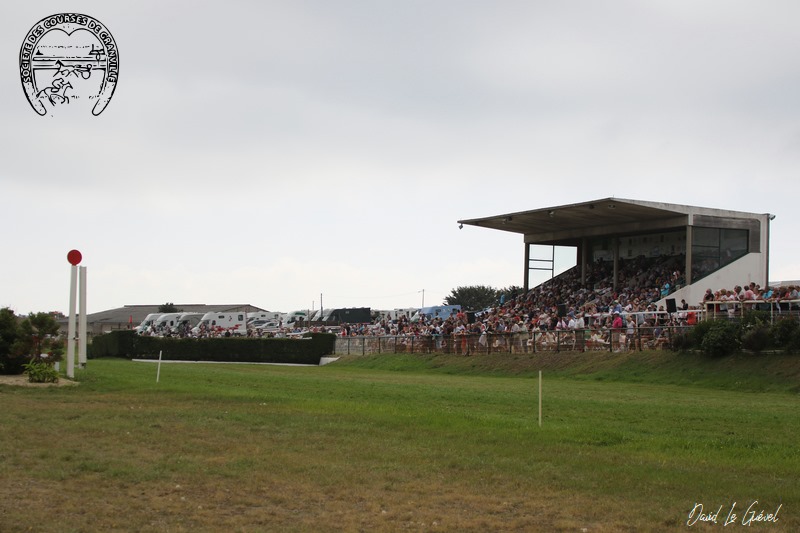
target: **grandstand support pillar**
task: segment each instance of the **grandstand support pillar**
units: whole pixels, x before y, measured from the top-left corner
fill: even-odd
[[[581,240],[581,244],[579,254],[580,276],[581,286],[585,288],[586,282],[587,261],[588,253],[588,241],[585,237]]]
[[[766,229],[766,233],[765,246],[761,247],[765,255],[765,277],[764,282],[762,286],[769,286],[770,280],[770,240],[771,222],[776,216],[771,214],[767,214]]]
[[[685,272],[686,286],[691,286],[693,282],[692,275],[692,259],[693,237],[693,228],[691,225],[687,225],[686,230],[686,257]]]
[[[616,292],[618,289],[618,281],[619,259],[619,238],[615,237],[613,243],[613,290]]]
[[[530,251],[531,243],[525,243],[524,256],[524,277],[523,286],[524,292],[526,295],[530,288],[529,285],[530,255]]]

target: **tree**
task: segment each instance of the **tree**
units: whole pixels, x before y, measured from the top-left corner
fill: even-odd
[[[512,285],[498,291],[498,293],[502,299],[502,303],[506,303],[515,298],[519,296],[524,294],[524,287]]]
[[[63,343],[59,338],[59,325],[55,318],[49,313],[39,313],[33,314],[20,321],[9,308],[0,309],[0,367],[0,371],[6,374],[19,374],[23,372],[24,366],[33,360],[39,360],[41,354],[48,354],[46,361],[49,365],[60,360],[63,349]]]
[[[451,294],[444,298],[444,305],[459,305],[465,310],[478,311],[498,304],[499,292],[496,288],[480,285],[474,286],[463,286],[452,289]]]
[[[48,354],[48,360],[54,362],[60,359],[63,344],[59,338],[59,325],[55,318],[49,313],[40,312],[30,315],[19,324],[19,336],[12,349],[16,354],[36,358],[43,354]]]
[[[175,313],[183,311],[179,309],[171,302],[168,302],[164,304],[159,306],[158,311],[160,313]]]
[[[0,311],[0,372],[7,374],[20,374],[22,371],[22,365],[28,361],[20,360],[14,355],[12,355],[12,347],[19,337],[18,324],[17,318],[12,310],[8,308],[2,308]]]

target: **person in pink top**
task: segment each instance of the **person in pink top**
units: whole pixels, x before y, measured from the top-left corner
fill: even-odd
[[[752,286],[746,286],[745,290],[742,292],[740,297],[742,301],[747,300],[755,300],[757,296]]]
[[[623,328],[624,323],[622,318],[618,312],[613,312],[612,329],[612,347],[614,351],[620,351],[620,334]]]

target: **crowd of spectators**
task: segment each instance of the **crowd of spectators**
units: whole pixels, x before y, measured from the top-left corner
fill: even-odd
[[[706,312],[713,315],[724,314],[735,316],[748,309],[781,313],[800,310],[800,287],[793,285],[782,287],[766,287],[762,288],[755,281],[741,285],[737,285],[730,289],[722,289],[715,291],[707,289],[703,298],[703,304]]]
[[[633,339],[638,328],[644,328],[657,339],[666,326],[692,325],[697,319],[696,312],[682,300],[678,313],[671,314],[655,303],[676,290],[685,282],[680,266],[685,260],[681,257],[671,257],[665,261],[641,257],[618,262],[618,291],[613,291],[613,263],[597,260],[588,270],[585,283],[580,283],[580,268],[576,267],[519,296],[512,298],[497,306],[486,309],[471,316],[463,311],[445,318],[424,316],[415,322],[404,316],[394,321],[383,318],[373,324],[343,325],[340,336],[357,336],[443,337],[457,339],[467,337],[477,337],[479,346],[501,342],[500,338],[523,332],[525,338],[546,344],[563,340],[565,333],[573,332],[571,342],[580,344],[580,348],[617,343],[622,339]]]
[[[702,313],[727,313],[732,315],[749,305],[756,309],[783,312],[800,309],[800,287],[762,288],[755,283],[750,283],[727,290],[707,291],[702,301],[691,305],[682,299],[672,314],[656,303],[686,284],[682,268],[686,256],[675,256],[666,259],[642,257],[618,261],[618,290],[613,290],[613,262],[597,261],[588,267],[585,283],[580,283],[580,268],[576,267],[523,294],[470,316],[464,311],[446,318],[424,317],[414,323],[405,316],[395,321],[383,319],[373,324],[345,325],[340,333],[344,336],[456,337],[460,335],[477,337],[482,347],[503,335],[527,333],[526,337],[546,344],[558,338],[561,343],[565,338],[582,349],[597,346],[617,346],[624,350],[645,337],[651,346],[665,341],[664,334],[668,329],[695,325]]]

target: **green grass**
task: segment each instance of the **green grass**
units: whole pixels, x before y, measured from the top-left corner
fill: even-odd
[[[346,358],[322,368],[243,365],[162,365],[160,383],[155,383],[156,365],[118,360],[91,360],[77,387],[45,388],[0,387],[0,531],[143,531],[357,531],[362,530],[511,531],[650,531],[686,529],[687,516],[696,503],[742,511],[755,499],[768,512],[782,504],[778,522],[761,525],[771,531],[800,531],[800,429],[797,358],[705,360],[697,357],[642,353],[630,355],[616,354],[466,357],[390,355]],[[544,369],[543,426],[537,424],[537,370]]]

